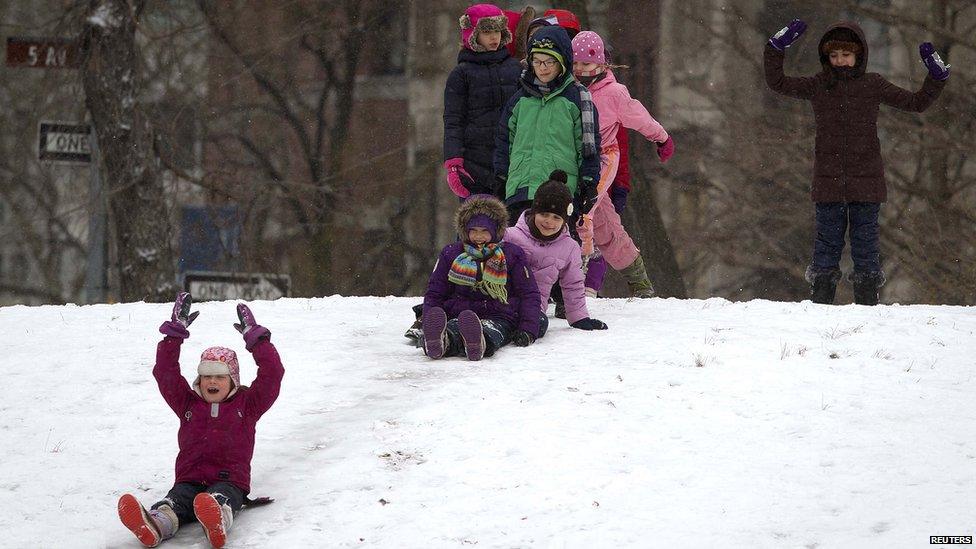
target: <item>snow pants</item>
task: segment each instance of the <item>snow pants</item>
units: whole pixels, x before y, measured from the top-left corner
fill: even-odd
[[[163,499],[153,505],[152,510],[164,505],[169,505],[177,515],[180,526],[197,522],[193,507],[193,501],[196,495],[202,492],[207,492],[213,495],[220,504],[228,503],[236,516],[243,506],[245,495],[243,491],[235,485],[224,482],[219,482],[209,486],[202,483],[183,482],[175,484]]]
[[[516,327],[505,321],[481,319],[482,331],[485,341],[485,357],[490,357],[500,348],[512,341]],[[444,357],[465,355],[464,345],[457,318],[453,318],[447,321],[446,330],[449,335],[449,344],[445,350]],[[548,318],[544,312],[540,312],[539,325],[539,334],[537,339],[541,339],[545,334],[548,328]]]
[[[639,250],[625,229],[608,191],[616,175],[620,159],[620,150],[615,146],[601,149],[601,175],[597,202],[589,213],[593,223],[593,243],[609,266],[618,271],[630,266],[638,258]],[[587,276],[585,286],[598,291],[602,286],[604,269],[595,269],[594,276]],[[595,278],[599,272],[599,281]]]
[[[810,272],[814,275],[838,270],[840,261],[845,244],[845,233],[849,233],[850,248],[855,273],[876,273],[881,271],[879,235],[879,219],[880,203],[860,202],[830,202],[816,204],[816,236]]]

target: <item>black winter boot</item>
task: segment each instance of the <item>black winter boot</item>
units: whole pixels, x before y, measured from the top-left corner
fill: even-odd
[[[554,316],[557,318],[564,319],[566,318],[566,312],[565,303],[562,294],[561,287],[558,281],[551,288],[550,297],[555,304]]]
[[[854,272],[849,275],[849,279],[853,286],[855,304],[873,306],[879,304],[879,288],[885,283],[885,276],[883,272],[880,271],[876,272]]]
[[[406,331],[404,335],[415,347],[423,347],[423,339],[422,320],[423,304],[421,303],[412,307],[415,314],[415,320],[411,327]]]
[[[812,267],[808,267],[805,274],[805,278],[811,285],[811,302],[819,304],[833,304],[835,296],[837,285],[842,276],[840,270],[834,270],[826,272],[816,273],[812,272]]]

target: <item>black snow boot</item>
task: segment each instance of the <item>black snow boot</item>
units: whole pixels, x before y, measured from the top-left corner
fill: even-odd
[[[879,289],[885,282],[885,276],[883,272],[879,271],[877,272],[854,272],[849,275],[849,279],[853,286],[854,299],[855,304],[873,306],[879,304]]]
[[[404,335],[409,341],[413,345],[417,347],[423,347],[422,317],[423,307],[422,303],[412,307],[415,314],[415,320],[414,322]]]
[[[566,318],[566,309],[562,294],[561,287],[557,281],[552,287],[550,294],[550,297],[555,304],[554,316],[557,318],[564,319]]]
[[[808,266],[805,278],[811,285],[811,294],[810,298],[813,303],[822,304],[831,304],[834,302],[837,285],[841,278],[841,272],[838,270],[826,271],[828,272],[814,273]]]

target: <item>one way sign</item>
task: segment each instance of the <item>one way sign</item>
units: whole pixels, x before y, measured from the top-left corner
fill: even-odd
[[[91,126],[87,124],[78,124],[41,122],[39,128],[38,155],[39,160],[44,161],[75,163],[90,163],[92,155],[91,148]]]
[[[239,299],[248,300],[273,300],[282,297],[288,297],[290,292],[290,276],[282,274],[246,273],[199,271],[187,271],[184,276],[184,288],[192,294],[194,301],[229,300]]]

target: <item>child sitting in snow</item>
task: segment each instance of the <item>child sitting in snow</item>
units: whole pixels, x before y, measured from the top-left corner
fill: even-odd
[[[423,303],[422,326],[424,351],[432,359],[465,355],[472,362],[491,355],[510,341],[519,346],[529,346],[544,332],[545,322],[539,311],[540,295],[534,279],[530,275],[523,250],[515,244],[501,242],[508,222],[508,215],[504,204],[491,195],[471,195],[455,212],[455,224],[461,241],[447,245],[441,252],[429,280]]]
[[[153,547],[175,534],[180,526],[196,521],[200,523],[213,547],[222,547],[235,514],[249,501],[246,497],[250,490],[250,462],[253,454],[256,422],[276,401],[284,371],[276,349],[270,341],[270,331],[256,323],[250,309],[242,303],[236,307],[240,323],[233,325],[243,336],[247,350],[251,352],[258,366],[258,375],[250,387],[240,385],[239,367],[235,351],[222,347],[210,347],[203,352],[198,368],[198,376],[191,387],[180,373],[179,356],[182,343],[189,336],[188,327],[200,313],[190,314],[191,296],[183,291],[176,299],[170,320],[163,323],[159,330],[166,336],[157,346],[156,362],[153,372],[163,398],[180,419],[175,483],[165,498],[154,504],[149,512],[129,493],[119,498],[118,509],[120,520],[147,547]]]
[[[531,208],[522,214],[516,224],[505,232],[503,241],[516,244],[525,252],[526,259],[540,292],[540,304],[544,314],[548,305],[550,289],[558,280],[565,306],[565,318],[573,328],[585,330],[607,330],[607,324],[589,317],[586,305],[580,246],[569,234],[567,223],[573,212],[573,200],[566,183],[566,173],[556,169],[550,176],[549,181],[541,185],[536,192]]]

